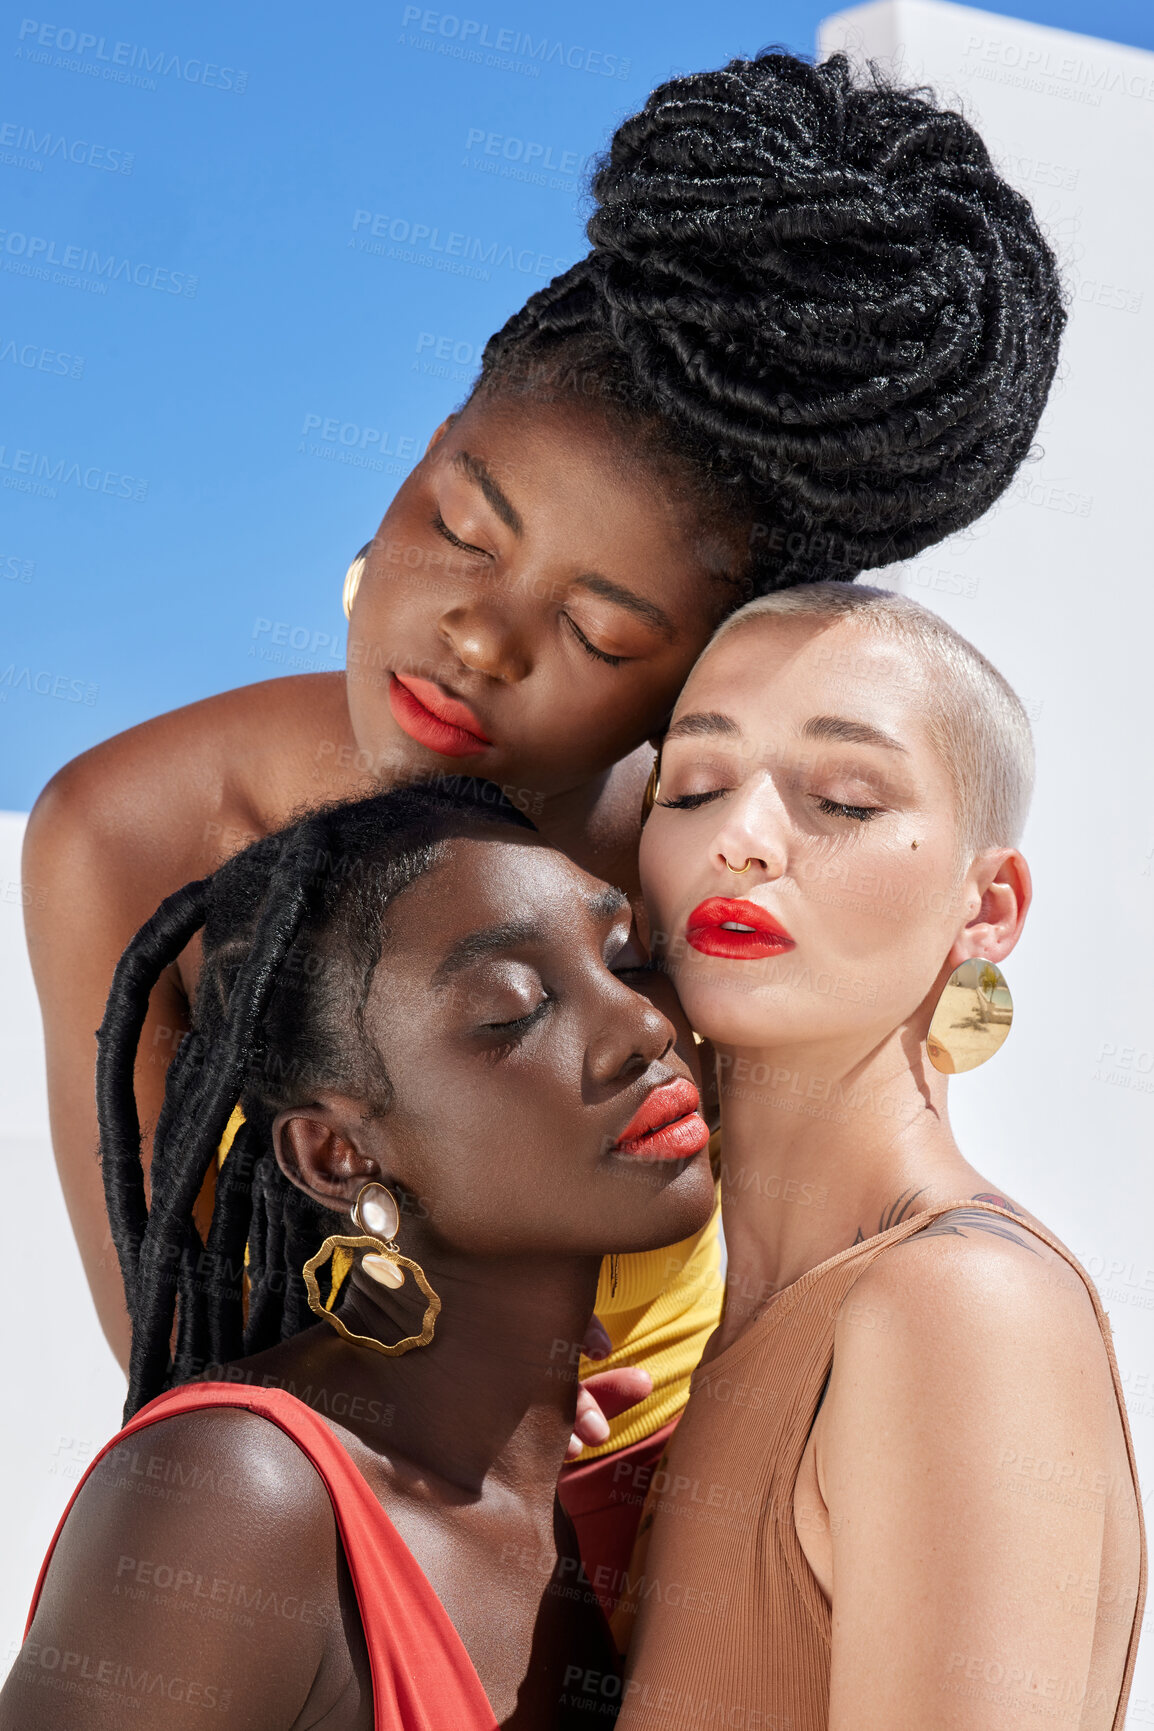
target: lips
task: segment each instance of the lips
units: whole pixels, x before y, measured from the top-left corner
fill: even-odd
[[[389,678],[388,697],[391,711],[398,724],[410,737],[441,755],[461,757],[480,753],[490,748],[492,743],[483,732],[477,718],[467,705],[449,695],[435,682],[409,676],[403,678],[394,672]]]
[[[757,959],[781,954],[797,946],[784,927],[764,909],[747,899],[712,897],[699,904],[687,918],[686,939],[690,946],[702,953],[730,959]]]
[[[637,1159],[657,1161],[689,1158],[702,1150],[709,1142],[709,1128],[699,1113],[700,1097],[695,1085],[686,1078],[676,1078],[652,1089],[613,1147],[613,1152]]]

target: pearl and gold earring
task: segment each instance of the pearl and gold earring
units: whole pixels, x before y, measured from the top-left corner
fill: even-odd
[[[400,1222],[399,1208],[392,1193],[383,1185],[371,1184],[362,1189],[352,1209],[353,1219],[367,1234],[385,1241],[388,1250],[399,1254],[395,1241]],[[398,1291],[404,1284],[404,1271],[389,1255],[376,1252],[362,1258],[361,1269],[380,1285]]]
[[[363,1186],[350,1211],[359,1236],[335,1235],[326,1238],[319,1251],[305,1263],[303,1271],[309,1307],[347,1341],[393,1357],[431,1342],[442,1302],[429,1283],[421,1266],[401,1253],[394,1239],[400,1224],[400,1210],[391,1190],[376,1181]],[[363,1270],[375,1283],[396,1291],[404,1284],[406,1269],[411,1271],[427,1302],[420,1335],[411,1335],[391,1345],[350,1331],[335,1312],[327,1308],[321,1298],[315,1271],[327,1263],[337,1249],[369,1251],[360,1264]]]

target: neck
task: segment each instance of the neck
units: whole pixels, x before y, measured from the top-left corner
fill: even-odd
[[[912,1063],[898,1033],[867,1054],[829,1048],[717,1048],[722,1132],[722,1210],[728,1258],[726,1313],[719,1344],[727,1344],[769,1298],[839,1251],[939,1202],[974,1194],[985,1183],[956,1148],[946,1110],[946,1080],[925,1061],[924,1048]]]
[[[434,1257],[406,1246],[443,1303],[430,1344],[393,1358],[345,1341],[324,1324],[249,1362],[256,1369],[272,1371],[275,1379],[327,1411],[396,1468],[474,1496],[494,1477],[522,1494],[551,1499],[572,1428],[576,1404],[578,1351],[594,1307],[600,1259]],[[425,1302],[410,1272],[400,1293],[380,1286],[356,1268],[335,1308],[348,1330],[390,1343],[420,1331]],[[326,1387],[344,1396],[338,1405],[317,1398]]]

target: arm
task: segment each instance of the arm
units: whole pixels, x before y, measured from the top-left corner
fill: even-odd
[[[954,1731],[1003,1731],[1035,1723],[1040,1703],[1081,1701],[1090,1673],[1095,1622],[1072,1615],[1059,1587],[1064,1579],[1098,1576],[1106,1519],[1105,1485],[1124,1497],[1129,1485],[1107,1360],[1088,1295],[1047,1277],[1052,1264],[1006,1240],[968,1234],[897,1246],[862,1276],[839,1316],[829,1390],[815,1429],[815,1464],[829,1519],[833,1629],[830,1731],[891,1731],[895,1725]],[[1022,1477],[1014,1468],[1023,1461],[1047,1463],[1048,1476]],[[1071,1494],[1048,1494],[1059,1483]]]
[[[37,802],[28,825],[24,863],[29,951],[44,1021],[52,1137],[61,1183],[103,1328],[121,1363],[127,1365],[129,1335],[118,1262],[108,1236],[99,1168],[94,1094],[95,1038],[116,963],[127,942],[167,896],[282,822],[303,805],[364,794],[363,780],[334,766],[351,745],[343,674],[314,674],[267,681],[220,694],[138,725],[83,754],[56,774]],[[186,1026],[186,991],[200,960],[196,942],[153,993],[135,1078],[147,1166],[168,1063]]]
[[[271,1731],[318,1719],[345,1691],[372,1690],[345,1637],[336,1562],[339,1551],[331,1505],[319,1477],[295,1445],[274,1426],[250,1413],[217,1411],[176,1416],[132,1435],[93,1470],[68,1518],[48,1570],[33,1624],[0,1697],[0,1731],[124,1731],[171,1731],[213,1723]]]
[[[127,1366],[130,1334],[118,1261],[109,1233],[100,1171],[94,1088],[96,1037],[115,966],[125,945],[163,897],[185,879],[178,866],[152,838],[164,820],[143,797],[137,812],[115,785],[119,740],[71,763],[50,782],[31,813],[25,840],[22,875],[31,892],[26,903],[26,936],[44,1024],[51,1134],[60,1180],[85,1269],[105,1335],[122,1365]],[[167,1064],[187,1023],[184,997],[176,978],[166,978],[153,993],[135,1080],[147,1155],[162,1100]]]

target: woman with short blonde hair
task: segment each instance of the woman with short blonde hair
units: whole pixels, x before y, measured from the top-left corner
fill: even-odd
[[[641,867],[654,938],[694,1026],[715,1043],[721,1092],[723,1221],[729,1256],[726,1305],[655,1485],[643,1575],[630,1581],[635,1623],[620,1725],[627,1731],[719,1724],[811,1731],[1009,1731],[1053,1709],[1084,1731],[1122,1726],[1144,1603],[1146,1570],[1141,1500],[1109,1328],[1090,1278],[1057,1238],[972,1163],[950,1131],[947,1078],[988,1058],[1009,1032],[1010,998],[999,966],[1017,944],[1032,892],[1019,841],[1033,778],[1029,722],[1009,685],[969,643],[916,603],[873,588],[823,585],[750,603],[724,623],[688,678],[662,746],[655,802],[642,838]]]

